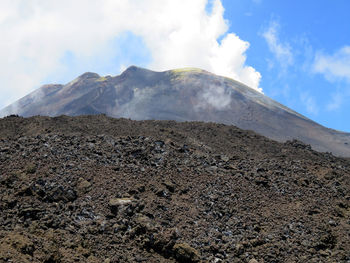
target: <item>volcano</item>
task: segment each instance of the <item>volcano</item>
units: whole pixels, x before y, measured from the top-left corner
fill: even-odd
[[[72,116],[98,114],[105,114],[111,117],[120,118],[129,118],[135,120],[152,120],[199,121],[220,123],[228,125],[234,125],[242,129],[252,130],[271,139],[283,142],[289,140],[296,139],[311,145],[314,150],[325,152],[331,152],[335,155],[350,157],[350,133],[342,132],[327,128],[284,106],[261,93],[241,83],[227,77],[219,76],[203,70],[194,68],[188,68],[157,72],[142,68],[131,66],[118,76],[100,76],[95,73],[86,73],[65,85],[45,85],[5,108],[0,111],[0,116],[15,114],[25,117],[38,115],[51,116],[67,115]]]

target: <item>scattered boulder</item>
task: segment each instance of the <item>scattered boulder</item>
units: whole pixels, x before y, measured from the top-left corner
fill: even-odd
[[[130,205],[135,201],[131,198],[113,198],[109,200],[109,207],[112,213],[112,214],[116,215],[120,209],[126,206]]]
[[[140,233],[151,233],[156,231],[156,223],[151,219],[147,216],[141,214],[137,214],[135,219],[134,221],[136,225],[137,232]]]
[[[81,176],[78,180],[77,184],[77,188],[78,192],[84,193],[88,192],[91,188],[92,184],[83,178]]]
[[[200,255],[198,251],[186,243],[178,243],[180,244],[175,244],[173,248],[175,257],[179,262],[186,263],[199,262],[200,259]]]
[[[25,169],[25,172],[28,174],[33,174],[35,173],[37,169],[35,164],[31,163],[27,165]]]

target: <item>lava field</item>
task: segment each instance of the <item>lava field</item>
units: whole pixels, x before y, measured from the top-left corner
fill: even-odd
[[[26,118],[11,116],[0,119],[0,262],[39,262],[50,263],[73,262],[107,263],[126,262],[245,262],[249,263],[286,262],[350,262],[350,160],[312,150],[310,146],[296,140],[279,143],[252,132],[216,123],[160,121],[137,121],[110,118],[103,115],[71,117],[36,117]]]

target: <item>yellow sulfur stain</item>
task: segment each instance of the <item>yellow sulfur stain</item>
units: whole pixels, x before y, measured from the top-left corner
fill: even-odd
[[[171,72],[176,74],[177,73],[188,73],[186,72],[195,73],[203,73],[204,71],[204,70],[197,68],[193,68],[189,67],[187,68],[183,68],[171,70]]]
[[[206,71],[196,68],[192,68],[188,67],[190,68],[184,68],[176,69],[169,71],[169,73],[171,76],[171,81],[178,81],[184,79],[187,74],[190,73],[205,73]]]
[[[102,82],[107,80],[107,77],[103,76],[105,77],[101,77],[96,80],[96,82]]]

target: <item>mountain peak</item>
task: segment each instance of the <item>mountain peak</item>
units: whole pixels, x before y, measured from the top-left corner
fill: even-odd
[[[151,70],[149,70],[145,68],[139,67],[133,65],[131,66],[130,66],[124,71],[120,74],[120,77],[123,79],[128,79],[141,80],[150,76],[154,74],[155,72]]]
[[[129,72],[138,71],[136,70],[142,69],[134,65],[132,65],[128,67],[124,72],[128,71]]]
[[[309,144],[316,149],[322,151],[329,151],[342,156],[350,156],[350,134],[333,131],[319,125],[262,94],[234,80],[196,68],[183,68],[157,72],[132,65],[119,75],[114,77],[100,77],[97,73],[87,72],[65,85],[50,89],[41,89],[30,94],[15,104],[0,111],[0,116],[15,114],[23,116],[44,115],[50,116],[96,114],[102,113],[114,117],[121,117],[139,120],[155,119],[159,120],[198,121],[213,122],[234,125],[244,129],[253,130],[272,139],[283,141],[297,139]]]
[[[79,79],[85,79],[96,78],[100,78],[100,75],[96,73],[91,72],[87,72],[79,76]]]
[[[148,71],[150,71],[144,68],[135,66],[136,65],[132,65],[127,68],[127,69],[123,71],[121,75],[127,75],[136,73],[141,72]]]

